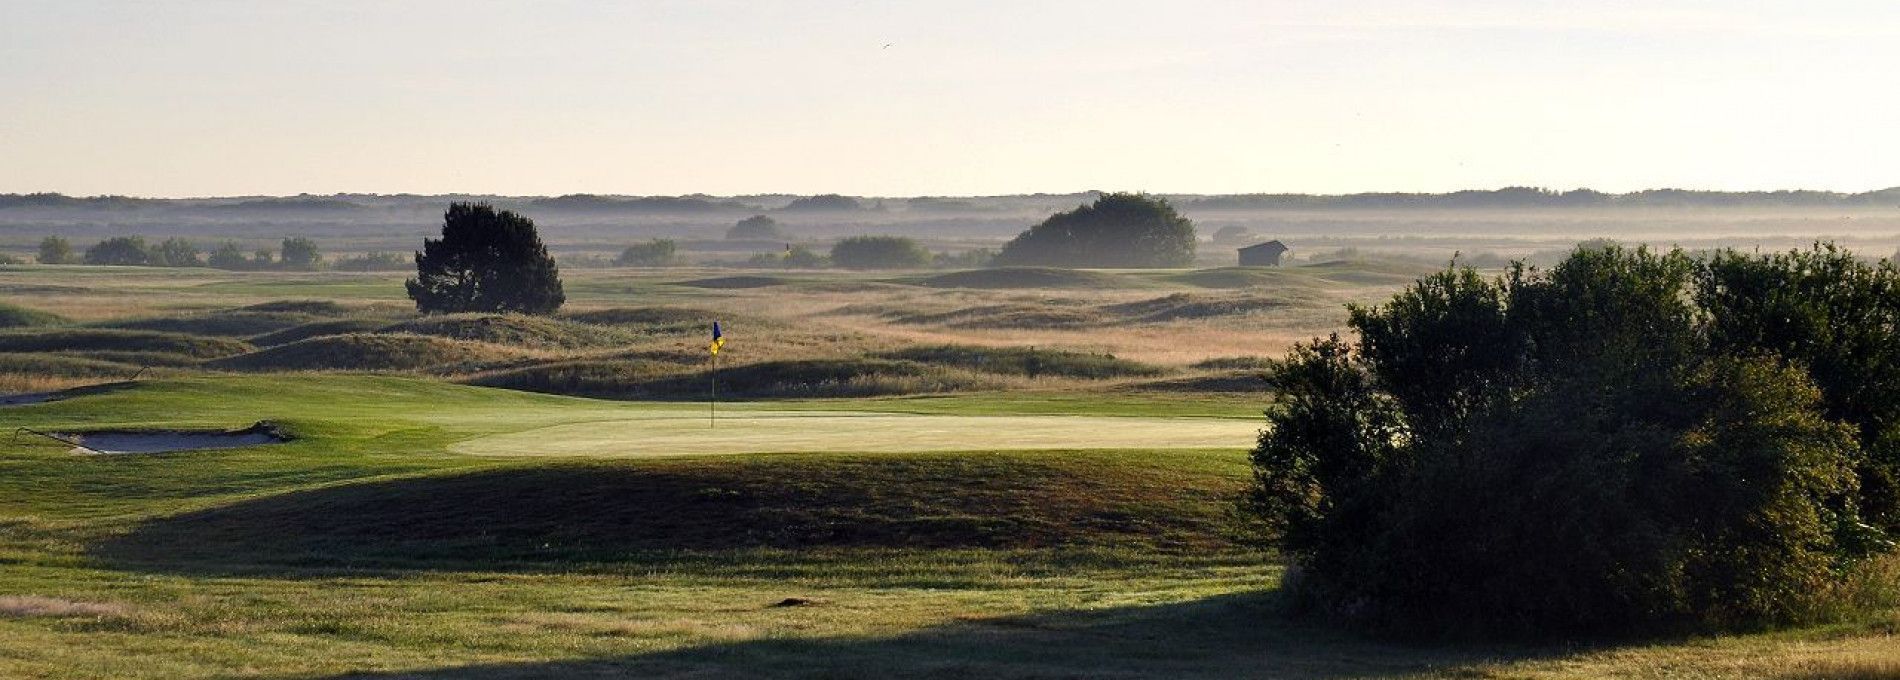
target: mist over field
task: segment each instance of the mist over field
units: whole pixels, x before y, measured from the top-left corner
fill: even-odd
[[[650,197],[576,194],[556,197],[338,194],[314,196],[159,199],[28,194],[0,195],[0,251],[28,256],[43,236],[58,235],[83,242],[134,234],[157,240],[180,236],[207,250],[224,241],[272,248],[284,237],[311,237],[330,253],[407,252],[432,230],[444,205],[453,200],[482,200],[532,216],[559,258],[611,258],[628,245],[657,238],[678,240],[683,263],[740,263],[754,253],[782,250],[787,243],[824,249],[841,237],[869,234],[902,235],[944,252],[996,247],[1051,214],[1090,202],[1100,192],[964,197],[872,197],[768,195]],[[1783,249],[1826,239],[1877,257],[1900,249],[1900,188],[1853,194],[1819,191],[1737,192],[1654,190],[1626,194],[1517,188],[1436,194],[1305,195],[1301,194],[1163,195],[1194,222],[1202,245],[1197,262],[1231,265],[1232,248],[1277,238],[1293,246],[1295,260],[1351,248],[1367,254],[1444,262],[1456,253],[1465,257],[1550,259],[1580,241],[1595,239],[1696,250],[1722,247]],[[727,239],[735,222],[756,215],[767,215],[781,227],[778,239]]]

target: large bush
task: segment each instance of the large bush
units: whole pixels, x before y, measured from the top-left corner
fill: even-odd
[[[913,239],[891,236],[858,236],[844,239],[835,244],[830,253],[830,259],[834,265],[848,269],[901,269],[926,267],[930,264],[932,255]]]
[[[1196,237],[1192,222],[1178,213],[1166,200],[1137,194],[1118,193],[1103,195],[1092,204],[1054,215],[1011,240],[994,259],[995,266],[1034,266],[1119,268],[1183,267],[1192,263],[1195,251]]]
[[[1280,396],[1253,456],[1256,482],[1246,504],[1301,569],[1304,600],[1356,621],[1412,632],[1563,632],[1741,628],[1809,618],[1829,604],[1820,600],[1857,558],[1887,548],[1881,528],[1864,523],[1860,509],[1893,501],[1891,488],[1868,498],[1883,463],[1864,454],[1863,444],[1878,439],[1830,404],[1886,379],[1868,372],[1838,380],[1810,371],[1807,354],[1840,351],[1869,362],[1866,349],[1825,349],[1813,338],[1763,342],[1760,329],[1781,319],[1723,291],[1737,268],[1800,278],[1814,259],[1831,261],[1831,249],[1770,259],[1725,254],[1701,263],[1681,255],[1603,248],[1580,250],[1548,272],[1518,270],[1500,281],[1485,280],[1469,269],[1448,271],[1420,281],[1381,307],[1352,310],[1358,343],[1332,338],[1300,346],[1272,369]],[[1813,320],[1857,311],[1818,287],[1783,289]],[[1891,323],[1866,332],[1900,344]],[[1892,268],[1860,274],[1892,282]]]

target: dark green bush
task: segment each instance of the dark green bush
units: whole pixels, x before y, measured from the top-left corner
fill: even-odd
[[[1255,483],[1246,503],[1266,532],[1302,567],[1299,595],[1328,613],[1395,632],[1552,634],[1748,628],[1804,620],[1832,607],[1823,599],[1858,559],[1891,546],[1878,528],[1862,523],[1867,463],[1857,425],[1833,413],[1831,390],[1869,390],[1870,372],[1835,384],[1812,375],[1800,351],[1820,351],[1810,343],[1764,343],[1749,331],[1763,324],[1708,287],[1736,263],[1732,253],[1707,261],[1613,248],[1580,249],[1549,272],[1519,270],[1490,282],[1466,268],[1423,279],[1381,307],[1352,310],[1358,343],[1332,338],[1303,345],[1271,368],[1280,396],[1254,455]],[[1801,298],[1815,308],[1845,314],[1856,308],[1820,295]]]

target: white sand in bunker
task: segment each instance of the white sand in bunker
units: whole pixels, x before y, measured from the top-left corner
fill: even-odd
[[[80,433],[52,433],[53,438],[75,445],[73,452],[80,454],[142,454],[237,448],[285,443],[288,439],[272,426],[260,424],[247,429],[235,431],[100,431]]]
[[[1236,419],[1062,416],[964,416],[842,412],[754,412],[722,414],[713,428],[705,416],[668,415],[567,424],[478,438],[453,445],[452,450],[462,454],[496,456],[648,457],[680,455],[797,452],[885,452],[1068,449],[1250,448],[1258,435],[1259,423]]]

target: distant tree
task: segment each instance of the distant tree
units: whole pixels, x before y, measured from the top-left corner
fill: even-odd
[[[761,215],[756,215],[739,221],[725,233],[725,238],[729,240],[783,240],[786,236],[775,220],[767,216]]]
[[[267,249],[258,249],[253,252],[253,257],[250,267],[256,269],[268,269],[274,267],[274,253]]]
[[[932,254],[910,238],[890,236],[858,236],[844,239],[835,244],[830,253],[830,259],[836,266],[848,269],[893,269],[920,268],[930,265]]]
[[[541,240],[532,220],[508,210],[497,211],[487,203],[453,203],[445,213],[441,239],[424,239],[424,250],[415,254],[417,277],[406,282],[407,292],[422,313],[483,312],[513,312],[545,314],[555,311],[566,301],[557,265]]]
[[[1195,232],[1192,222],[1178,213],[1166,200],[1138,194],[1117,193],[1103,195],[1092,204],[1054,215],[1023,233],[1006,245],[995,259],[998,266],[1034,266],[1128,268],[1179,267],[1191,264],[1195,251]]]
[[[38,263],[51,265],[60,264],[72,264],[78,261],[69,242],[61,236],[46,236],[39,245]]]
[[[641,267],[662,267],[677,264],[677,243],[669,239],[655,239],[647,243],[628,246],[615,261],[618,266]]]
[[[855,199],[837,194],[825,194],[795,199],[781,209],[788,212],[860,211],[864,209],[861,203]]]
[[[382,271],[398,271],[409,267],[412,264],[399,254],[393,253],[371,252],[364,255],[340,258],[333,263],[333,269],[340,271],[354,271],[359,272]]]
[[[84,256],[84,263],[91,265],[128,266],[142,266],[149,265],[152,259],[146,243],[142,237],[131,236],[129,237],[115,237],[104,240],[87,249]]]
[[[251,264],[238,244],[231,241],[224,241],[210,253],[207,259],[207,265],[214,268],[229,270],[241,270],[250,268]]]
[[[321,262],[321,257],[316,243],[308,238],[300,237],[282,239],[279,261],[282,266],[289,269],[309,270],[317,268]]]
[[[195,267],[204,265],[199,256],[199,252],[195,245],[186,239],[173,237],[164,241],[150,253],[150,264],[154,266],[173,267]]]

